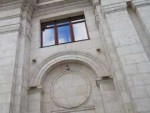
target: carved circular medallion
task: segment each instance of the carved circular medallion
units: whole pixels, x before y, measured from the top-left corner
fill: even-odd
[[[77,107],[83,104],[84,103],[85,103],[89,96],[91,91],[89,82],[79,74],[71,71],[69,72],[64,74],[60,76],[56,79],[54,84],[53,85],[53,92],[52,90],[53,100],[54,100],[56,104],[60,105],[62,107],[68,108]]]

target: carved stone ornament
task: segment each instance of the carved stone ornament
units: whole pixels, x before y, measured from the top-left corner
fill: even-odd
[[[78,107],[85,103],[88,99],[90,95],[91,91],[91,87],[90,84],[87,79],[83,77],[83,76],[79,74],[81,73],[77,73],[73,71],[70,71],[66,72],[58,76],[54,82],[52,86],[52,90],[51,92],[52,98],[55,103],[61,107],[66,108],[71,108]]]

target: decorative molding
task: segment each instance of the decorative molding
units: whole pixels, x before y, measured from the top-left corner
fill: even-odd
[[[99,27],[100,19],[97,9],[95,7],[95,22],[98,29]]]
[[[133,0],[132,3],[133,8],[138,7],[142,7],[150,5],[150,0]]]
[[[96,78],[96,84],[99,88],[100,85],[100,81],[103,79],[101,78]]]
[[[42,94],[44,93],[42,86],[38,86],[36,87],[30,87],[28,91],[29,94],[37,93],[38,92]]]
[[[64,113],[73,112],[77,112],[80,111],[78,112],[82,111],[91,110],[95,110],[95,106],[85,106],[83,107],[71,109],[59,110],[53,110],[52,113]]]
[[[111,76],[105,76],[107,77],[97,78],[96,80],[96,84],[99,88],[101,83],[102,82],[109,81],[113,81],[113,77],[112,79]]]
[[[45,7],[43,6],[38,6],[34,12],[33,18],[34,17],[41,16],[45,15],[44,16],[51,14],[54,15],[54,14],[59,12],[59,14],[62,10],[65,11],[65,10],[68,11],[68,9],[76,9],[85,7],[90,6],[91,6],[91,3],[84,0],[79,0],[81,1],[77,1],[70,3],[66,4],[68,3],[64,4],[62,1],[61,4],[50,4],[50,5]],[[81,10],[84,11],[82,9],[79,9],[80,12]],[[71,11],[70,14],[72,13]],[[67,13],[68,15],[68,12]]]
[[[87,66],[91,68],[95,73],[95,77],[100,76],[100,77],[109,75],[109,74],[108,70],[106,66],[103,62],[98,60],[98,62],[95,57],[94,57],[89,54],[82,53],[78,52],[71,51],[69,52],[63,52],[55,54],[51,56],[44,60],[45,61],[41,63],[35,70],[33,74],[33,78],[30,81],[30,86],[37,86],[41,84],[42,82],[43,77],[47,76],[45,75],[47,71],[52,69],[53,67],[54,66],[59,63],[65,61],[79,61],[83,63]]]
[[[50,5],[51,4],[56,3],[54,4],[62,2],[65,0],[60,0],[54,1],[56,0],[52,0],[50,1],[43,2],[41,3],[37,3],[38,6]]]
[[[6,10],[13,9],[17,7],[17,8],[21,8],[22,7],[22,3],[24,3],[20,0],[16,0],[6,3],[4,3],[0,4],[0,12],[2,10]]]
[[[105,5],[101,6],[102,12],[105,14],[112,13],[118,11],[125,10],[127,7],[127,3],[125,2],[121,2],[119,3],[112,4],[108,5]]]
[[[6,33],[9,32],[17,32],[17,30],[20,34],[22,31],[22,26],[18,23],[19,24],[15,24],[4,26],[0,26],[0,34]]]
[[[73,108],[77,108],[88,102],[89,99],[91,94],[92,89],[90,88],[92,88],[90,82],[83,74],[84,73],[81,73],[75,70],[70,70],[68,71],[63,71],[59,74],[55,76],[57,76],[53,82],[51,88],[51,97],[55,104],[63,108],[67,108],[68,109]],[[68,82],[68,78],[69,80],[73,80],[71,85],[68,86],[70,86],[69,88],[72,88],[72,92],[74,92],[74,93],[72,98],[76,98],[74,102],[71,98],[71,101],[70,98],[72,96],[67,96],[67,93],[63,93],[66,92],[68,92],[68,88],[66,86],[63,86],[59,84],[60,80],[62,82],[67,80]],[[78,95],[74,96],[74,94],[77,94],[79,89],[82,87],[83,89],[87,89],[83,92],[87,92],[83,95],[81,96],[84,98],[78,97]],[[61,99],[59,99],[64,97],[62,95],[63,95],[64,95],[68,97],[65,98],[70,97],[66,100],[70,101],[67,103],[67,101],[61,101]],[[60,92],[62,88],[63,90],[63,91],[61,96],[59,93],[54,92],[58,90],[57,88],[59,87]],[[78,80],[81,80],[82,81],[82,85],[80,86],[79,87]],[[72,77],[71,76],[75,79],[70,79],[67,77]],[[66,87],[65,89],[63,88]],[[69,90],[70,92],[70,89]]]
[[[21,17],[21,14],[18,14],[9,16],[1,17],[0,16],[0,21],[3,20],[5,20],[14,18]]]

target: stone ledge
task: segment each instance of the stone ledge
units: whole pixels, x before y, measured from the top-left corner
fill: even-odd
[[[0,12],[1,10],[5,10],[12,9],[18,7],[19,8],[20,7],[21,9],[22,5],[22,1],[15,0],[12,2],[4,3],[0,4]]]
[[[150,0],[133,0],[132,3],[132,4],[134,8],[137,7],[143,7],[149,5],[150,5]]]
[[[74,112],[80,111],[91,110],[95,109],[95,106],[86,106],[82,107],[71,109],[57,110],[53,110],[52,113],[61,113]]]
[[[28,93],[31,94],[39,92],[42,94],[44,93],[42,86],[37,86],[35,87],[31,87],[28,89]]]
[[[108,5],[105,5],[101,6],[102,12],[105,14],[112,13],[118,11],[123,10],[127,8],[127,6],[126,2],[121,2],[119,3],[112,4]]]
[[[17,14],[17,15],[8,16],[4,17],[1,17],[0,20],[12,19],[13,18],[21,17],[21,14]]]
[[[14,24],[5,26],[1,26],[0,29],[0,34],[4,33],[17,31],[21,32],[22,30],[22,26],[18,23],[19,24]]]
[[[59,0],[55,1],[54,0],[50,1],[47,1],[39,3],[36,5],[41,6],[50,5],[58,3],[59,4],[63,2],[65,0]]]
[[[99,85],[103,82],[109,81],[113,81],[113,78],[110,76],[103,76],[105,77],[97,78],[96,80],[96,84],[99,88],[101,86]]]

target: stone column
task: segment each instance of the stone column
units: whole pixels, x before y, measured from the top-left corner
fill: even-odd
[[[42,113],[42,100],[43,90],[41,86],[37,86],[39,87],[30,88],[29,91],[29,100],[28,109],[28,113]]]

